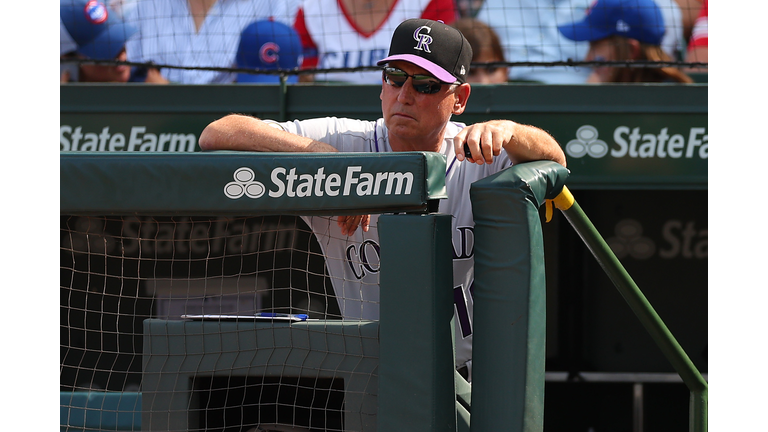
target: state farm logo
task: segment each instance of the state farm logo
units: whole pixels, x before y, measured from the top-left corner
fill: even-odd
[[[271,198],[279,198],[284,196],[290,198],[353,196],[361,197],[387,195],[411,195],[413,188],[415,175],[411,172],[365,172],[362,166],[346,166],[343,172],[327,172],[325,167],[320,167],[312,172],[302,172],[296,167],[277,167],[271,170],[270,177],[271,183],[268,190],[264,183],[255,180],[256,176],[252,169],[245,167],[238,168],[233,175],[234,181],[228,182],[224,188],[224,195],[231,199],[237,199],[243,196],[250,198],[259,198],[266,194]]]
[[[568,142],[565,146],[565,153],[572,158],[581,158],[587,155],[597,159],[602,158],[608,155],[613,158],[633,158],[644,159],[648,158],[695,159],[708,160],[708,135],[706,127],[692,127],[682,133],[670,133],[669,127],[664,127],[659,130],[643,130],[641,126],[632,127],[624,125],[617,126],[613,131],[612,141],[607,142],[600,139],[597,129],[591,125],[583,125],[576,130],[576,138]]]
[[[227,197],[231,199],[237,199],[245,195],[250,198],[259,198],[264,195],[266,188],[261,182],[255,181],[255,173],[249,168],[245,167],[241,167],[234,172],[234,181],[227,183],[224,188],[224,192]]]
[[[650,238],[642,236],[643,229],[640,223],[633,219],[623,219],[617,223],[614,230],[615,236],[607,239],[606,242],[618,258],[624,258],[630,256],[636,259],[641,260],[647,259],[654,255],[656,248],[655,244]]]
[[[670,219],[663,222],[659,236],[654,233],[648,233],[657,240],[655,241],[644,233],[643,227],[639,221],[631,218],[627,218],[617,221],[614,230],[614,236],[607,238],[606,242],[618,259],[622,259],[630,257],[639,260],[645,260],[653,257],[657,257],[665,260],[675,259],[696,260],[708,260],[708,230],[705,222],[698,220],[692,220]]]
[[[603,141],[598,139],[598,132],[596,128],[590,125],[584,125],[577,130],[576,135],[577,138],[568,142],[565,149],[567,154],[572,157],[580,158],[587,154],[594,158],[601,158],[607,154],[609,149],[607,144]]]

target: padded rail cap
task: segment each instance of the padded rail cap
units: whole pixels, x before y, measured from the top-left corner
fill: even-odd
[[[68,429],[79,430],[87,429],[92,430],[141,430],[142,394],[137,392],[101,392],[76,391],[72,392],[60,392],[60,425],[62,430]]]
[[[444,155],[427,152],[369,153],[318,153],[312,154],[233,152],[190,153],[178,154],[159,153],[133,154],[122,152],[104,153],[62,152],[60,156],[60,214],[123,215],[268,215],[272,214],[321,215],[376,213],[408,211],[425,211],[429,200],[446,198],[445,177],[446,162]]]

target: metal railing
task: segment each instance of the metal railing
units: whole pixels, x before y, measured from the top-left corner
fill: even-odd
[[[551,220],[553,206],[560,210],[581,238],[660,349],[673,366],[690,391],[689,418],[689,431],[694,432],[707,432],[707,414],[708,386],[707,382],[656,312],[610,248],[573,197],[565,185],[559,195],[546,203],[547,221]]]

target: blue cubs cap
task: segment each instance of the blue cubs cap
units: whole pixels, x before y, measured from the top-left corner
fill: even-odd
[[[75,51],[91,59],[114,59],[124,47],[127,40],[137,32],[137,28],[123,20],[121,16],[111,8],[102,0],[60,0],[60,19],[64,36],[64,29],[70,38],[67,39],[62,36],[63,42],[74,43]]]
[[[242,31],[236,58],[236,64],[238,68],[268,69],[284,69],[293,70],[299,67],[302,61],[302,45],[298,33],[291,27],[285,24],[270,20],[263,20],[251,23]],[[238,73],[236,82],[267,83],[280,83],[280,75]],[[294,83],[298,81],[298,75],[290,75],[286,78],[288,83]]]
[[[557,27],[563,36],[573,41],[596,41],[613,35],[617,35],[637,40],[643,43],[659,46],[665,33],[665,25],[661,9],[653,0],[597,0],[591,6],[582,20]]]

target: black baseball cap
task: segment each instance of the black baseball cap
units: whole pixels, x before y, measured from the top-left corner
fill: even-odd
[[[378,61],[377,66],[397,60],[407,61],[423,68],[444,83],[452,83],[456,82],[465,83],[472,58],[472,50],[470,44],[460,31],[442,22],[425,19],[408,19],[399,24],[392,36],[388,57]]]

